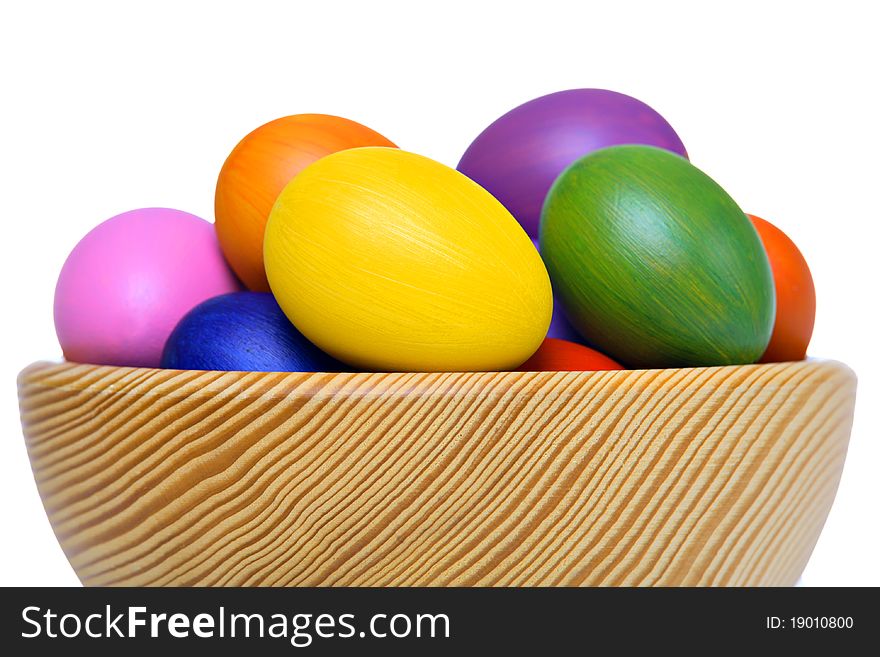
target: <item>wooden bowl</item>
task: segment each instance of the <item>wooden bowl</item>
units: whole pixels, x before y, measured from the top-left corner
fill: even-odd
[[[22,424],[37,485],[58,540],[84,585],[792,585],[803,571],[832,503],[844,462],[853,413],[856,378],[846,366],[829,360],[765,365],[587,373],[258,373],[183,371],[37,363],[18,377]]]

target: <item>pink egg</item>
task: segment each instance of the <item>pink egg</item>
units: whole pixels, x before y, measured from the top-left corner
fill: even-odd
[[[112,365],[158,367],[165,342],[180,319],[191,309],[208,298],[240,289],[240,285],[224,261],[212,223],[188,213],[166,208],[144,208],[120,214],[102,223],[86,235],[75,247],[64,264],[56,287],[54,309],[56,332],[65,356],[69,361]]]

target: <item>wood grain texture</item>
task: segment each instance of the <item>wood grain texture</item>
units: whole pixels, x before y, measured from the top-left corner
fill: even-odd
[[[850,432],[855,392],[855,375],[839,362],[812,361],[750,366],[610,372],[472,373],[256,373],[159,370],[39,363],[19,375],[21,418],[36,482],[57,537],[83,584],[101,585],[791,585],[797,580],[814,546],[836,492]]]

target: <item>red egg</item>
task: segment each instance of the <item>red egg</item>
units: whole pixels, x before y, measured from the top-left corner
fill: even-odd
[[[517,371],[586,371],[619,370],[624,369],[620,364],[597,351],[585,346],[565,340],[554,338],[545,338],[538,350],[525,362],[519,367]]]

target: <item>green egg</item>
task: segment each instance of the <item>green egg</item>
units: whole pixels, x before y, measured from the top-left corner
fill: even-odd
[[[540,228],[542,253],[556,294],[575,328],[595,347],[632,368],[654,368],[742,364],[757,361],[768,344],[774,323],[775,295],[770,266],[758,234],[742,210],[718,184],[686,160],[667,151],[647,146],[616,146],[594,152],[569,166],[554,183],[543,206]]]

